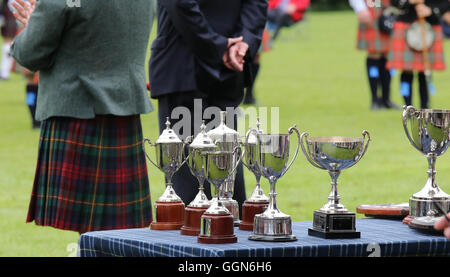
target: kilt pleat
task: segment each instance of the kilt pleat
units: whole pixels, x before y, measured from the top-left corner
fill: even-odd
[[[27,222],[35,221],[36,225],[52,226],[56,228],[81,232],[101,230],[133,228],[139,228],[148,226],[152,220],[150,192],[145,157],[142,146],[142,130],[139,116],[120,117],[108,115],[98,116],[94,119],[50,118],[42,123],[37,166],[28,215]]]
[[[394,26],[393,34],[388,55],[387,67],[391,69],[395,69],[407,71],[416,71],[423,72],[425,69],[422,52],[413,50],[408,44],[406,40],[406,33],[412,24],[401,22],[396,22]],[[445,70],[445,62],[443,50],[443,38],[442,27],[439,25],[432,26],[435,33],[435,38],[434,42],[428,51],[429,62],[431,70]]]
[[[358,27],[357,38],[357,49],[361,50],[365,50],[370,53],[378,53],[387,54],[389,50],[390,40],[390,35],[380,32],[378,24],[378,20],[382,14],[383,9],[379,8],[372,8],[368,5],[373,21],[373,23],[369,26],[365,24],[360,23]],[[389,6],[389,1],[383,1],[383,7],[385,8]]]

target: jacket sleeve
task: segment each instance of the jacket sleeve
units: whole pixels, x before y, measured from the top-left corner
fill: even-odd
[[[49,68],[52,66],[55,54],[58,49],[59,45],[66,23],[67,16],[66,1],[56,0],[42,0],[36,2],[35,9],[31,16],[27,26],[15,39],[12,45],[11,54],[19,64],[32,71],[37,71]]]
[[[190,49],[191,49],[198,59],[213,67],[220,67],[223,63],[222,58],[227,49],[229,39],[215,32],[209,24],[201,11],[199,6],[196,0],[164,0],[159,2],[166,10],[174,26],[179,32]]]
[[[251,60],[255,57],[259,49],[261,42],[267,19],[268,4],[267,0],[243,0],[240,19],[242,29],[241,34],[243,37],[243,41],[249,45],[249,53]]]

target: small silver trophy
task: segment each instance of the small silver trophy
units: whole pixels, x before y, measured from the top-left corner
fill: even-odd
[[[236,168],[240,160],[240,154],[235,151],[236,147],[240,147],[240,134],[236,131],[226,126],[226,112],[221,110],[220,115],[220,124],[216,128],[211,130],[207,133],[217,147],[217,150],[220,151],[234,152],[234,162],[233,164]],[[221,187],[220,191],[221,197],[223,203],[231,213],[234,219],[234,225],[238,226],[240,221],[239,210],[239,206],[237,201],[233,199],[236,171],[230,175]]]
[[[168,117],[166,123],[166,128],[154,144],[147,137],[143,140],[156,148],[156,164],[145,151],[145,146],[144,148],[144,152],[150,162],[165,174],[166,188],[163,194],[155,203],[155,219],[151,224],[151,229],[160,230],[177,230],[181,228],[184,222],[184,204],[173,188],[172,183],[172,177],[186,161],[184,158],[185,143],[180,139],[170,127],[170,122]]]
[[[257,149],[261,175],[266,178],[270,182],[269,204],[267,208],[262,214],[258,214],[254,216],[253,232],[249,237],[250,240],[263,241],[293,241],[297,240],[296,236],[292,234],[292,220],[290,216],[281,212],[278,208],[276,200],[276,183],[290,168],[297,157],[300,145],[300,135],[295,125],[289,129],[288,134],[264,134],[256,133],[258,143]],[[291,161],[289,163],[290,137],[295,131],[298,138],[296,151]]]
[[[412,195],[409,202],[411,219],[422,217],[423,222],[429,223],[437,220],[442,214],[442,210],[447,213],[450,209],[450,196],[440,189],[436,181],[436,173],[435,166],[437,158],[445,153],[449,146],[450,138],[450,110],[444,110],[424,109],[418,110],[411,106],[404,106],[403,119],[403,124],[406,135],[413,147],[415,148],[427,158],[429,166],[428,172],[428,179],[424,187],[418,192]]]
[[[308,235],[317,236],[323,238],[359,238],[361,233],[356,231],[355,222],[356,217],[355,213],[349,212],[340,201],[340,197],[337,190],[337,180],[342,170],[349,168],[359,162],[366,152],[370,141],[370,135],[368,131],[363,131],[363,138],[333,137],[308,138],[308,133],[304,132],[301,136],[301,146],[304,154],[308,161],[314,166],[320,169],[327,170],[332,180],[331,185],[331,191],[328,197],[328,201],[321,209],[314,211],[313,227],[308,230]],[[306,138],[306,149],[303,143]],[[366,135],[368,139],[364,146]]]
[[[214,195],[209,208],[205,211],[201,217],[201,222],[200,233],[197,240],[200,243],[214,244],[233,243],[237,242],[237,238],[234,232],[234,219],[232,215],[225,205],[224,201],[221,197],[221,188],[231,175],[233,175],[236,169],[235,156],[237,151],[237,147],[234,152],[226,151],[203,152],[203,167],[205,170],[206,178],[210,184],[214,186]]]

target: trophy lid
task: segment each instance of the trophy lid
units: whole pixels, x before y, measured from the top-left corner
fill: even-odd
[[[201,131],[195,138],[189,146],[189,147],[199,149],[212,148],[216,148],[216,146],[208,134],[207,135],[205,121],[203,121],[203,122],[200,128],[201,128]]]
[[[257,144],[258,139],[254,132],[250,133],[247,143],[250,144]],[[264,133],[262,129],[260,127],[260,120],[258,116],[256,124],[256,129],[255,129],[257,134],[262,134]]]
[[[177,136],[175,132],[170,128],[171,124],[169,120],[169,117],[166,118],[166,123],[165,123],[167,127],[166,128],[159,137],[156,141],[156,144],[179,143],[182,143],[181,139]]]
[[[207,133],[213,141],[214,143],[221,142],[238,142],[239,138],[239,133],[236,131],[226,126],[226,112],[221,110],[220,115],[220,120],[221,122],[217,128],[211,130]]]

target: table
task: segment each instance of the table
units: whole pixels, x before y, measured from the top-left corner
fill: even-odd
[[[234,229],[239,243],[218,245],[199,244],[196,237],[188,236],[182,236],[179,231],[157,231],[147,228],[91,232],[81,235],[79,242],[79,255],[83,257],[214,257],[312,257],[337,256],[450,256],[450,240],[442,236],[424,233],[414,230],[403,224],[398,220],[374,219],[357,219],[356,224],[357,230],[361,232],[361,239],[337,239],[329,240],[308,236],[307,229],[312,226],[312,222],[293,222],[293,233],[297,236],[298,240],[294,242],[263,242],[251,241],[247,239],[250,232]]]

